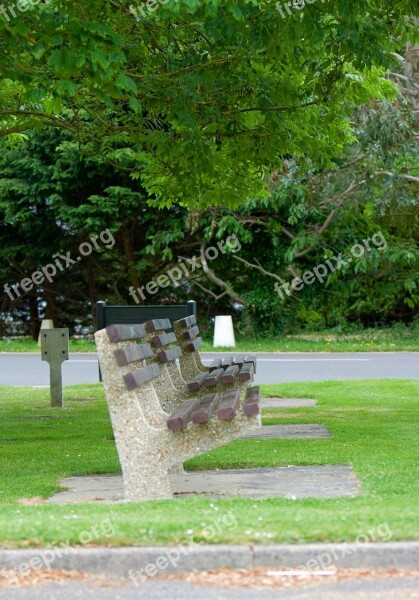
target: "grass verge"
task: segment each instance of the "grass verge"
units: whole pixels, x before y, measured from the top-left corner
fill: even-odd
[[[101,384],[65,388],[65,409],[49,408],[48,389],[0,388],[0,460],[1,478],[0,501],[0,543],[3,548],[51,545],[63,541],[80,544],[80,534],[109,518],[115,531],[111,538],[100,534],[94,540],[95,544],[135,545],[177,544],[193,532],[195,541],[205,540],[204,528],[230,511],[239,523],[236,529],[224,528],[210,540],[214,543],[253,543],[335,541],[354,541],[357,536],[386,523],[393,541],[419,539],[418,430],[419,380],[339,381],[262,386],[264,395],[317,398],[318,405],[311,408],[265,411],[263,424],[292,423],[322,423],[332,432],[334,438],[314,440],[248,440],[236,441],[189,461],[187,469],[336,464],[352,464],[361,482],[361,495],[355,498],[294,500],[282,498],[256,500],[239,498],[218,500],[198,497],[140,503],[62,505],[31,505],[35,498],[44,498],[58,490],[60,477],[81,474],[119,472],[119,464]]]
[[[339,333],[328,331],[311,333],[307,332],[295,335],[252,337],[244,338],[237,335],[235,352],[351,352],[372,351],[376,352],[395,351],[419,351],[419,328],[401,326],[385,329],[368,329],[349,334]],[[24,337],[15,339],[0,338],[0,352],[39,352],[40,350],[36,342],[32,338]],[[76,340],[70,339],[70,352],[96,352],[94,341],[86,340]],[[208,337],[202,346],[201,351],[227,351],[231,348],[214,347]]]

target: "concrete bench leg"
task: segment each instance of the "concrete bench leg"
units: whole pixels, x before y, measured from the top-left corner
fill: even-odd
[[[172,498],[168,469],[157,462],[148,462],[141,465],[137,464],[129,467],[126,463],[123,469],[123,475],[125,499],[129,501],[156,499]]]

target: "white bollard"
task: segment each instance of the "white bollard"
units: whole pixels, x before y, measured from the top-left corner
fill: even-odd
[[[235,347],[235,338],[233,326],[232,318],[229,314],[228,316],[216,316],[215,321],[214,338],[213,343],[214,347],[218,346],[223,347]]]

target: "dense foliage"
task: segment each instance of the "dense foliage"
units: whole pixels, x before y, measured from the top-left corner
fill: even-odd
[[[352,138],[350,121],[353,105],[394,93],[391,85],[382,75],[395,62],[394,51],[404,47],[409,36],[413,41],[414,3],[408,0],[345,0],[311,3],[284,18],[272,0],[169,0],[135,19],[128,0],[71,0],[49,0],[7,19],[0,17],[0,115],[3,120],[2,136],[19,135],[38,124],[59,127],[75,133],[82,143],[91,143],[90,150],[129,170],[134,178],[140,179],[152,206],[179,203],[189,207],[237,206],[247,199],[267,195],[268,181],[260,176],[280,164],[285,156],[311,160],[318,167],[328,166]]]
[[[352,322],[370,325],[414,320],[419,302],[419,226],[417,154],[418,77],[411,1],[346,0],[312,3],[283,17],[272,1],[182,0],[157,5],[157,9],[135,18],[126,2],[50,0],[8,20],[0,16],[0,139],[0,279],[3,289],[1,317],[27,320],[35,337],[43,315],[62,325],[91,325],[94,304],[99,298],[114,302],[178,302],[192,297],[198,300],[203,321],[219,311],[233,311],[243,333],[288,331],[300,327],[346,326]],[[195,271],[152,292],[132,293],[188,260],[199,256]],[[57,272],[32,286],[27,280],[50,263]],[[218,245],[234,234],[238,243],[222,252]],[[210,247],[219,248],[217,259],[204,258]],[[93,250],[82,257],[80,249],[89,242]],[[350,253],[357,243],[365,249],[356,256]]]

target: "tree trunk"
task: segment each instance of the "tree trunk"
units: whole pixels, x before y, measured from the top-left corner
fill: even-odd
[[[124,254],[124,260],[126,267],[128,276],[132,286],[137,290],[140,286],[140,281],[135,270],[135,262],[133,240],[132,234],[132,230],[128,227],[124,227],[121,232],[123,238]],[[139,297],[139,304],[144,303],[140,295]]]
[[[54,327],[58,327],[59,322],[57,309],[55,299],[55,295],[51,289],[52,288],[44,287],[44,297],[46,302],[45,317],[43,318],[53,320]]]
[[[91,304],[92,323],[93,327],[93,331],[96,331],[97,326],[96,313],[96,305],[97,299],[95,274],[94,265],[93,261],[89,260],[86,265],[86,271],[88,284],[88,288],[89,300]]]
[[[28,293],[29,306],[30,320],[30,334],[33,339],[37,341],[40,329],[40,324],[38,306],[38,301],[36,288],[32,288]]]

